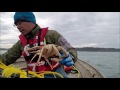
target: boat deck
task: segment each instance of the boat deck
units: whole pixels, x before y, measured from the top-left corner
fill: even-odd
[[[75,64],[76,69],[77,67],[78,73],[70,73],[72,72],[68,73],[67,73],[70,78],[103,78],[102,74],[97,70],[93,67],[87,63],[79,59],[78,59],[76,63]],[[14,64],[15,67],[25,68],[26,67],[26,63],[23,58],[19,58]]]

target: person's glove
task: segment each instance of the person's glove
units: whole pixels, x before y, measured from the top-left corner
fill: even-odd
[[[70,54],[68,52],[68,57],[63,58],[59,63],[69,67],[70,66],[72,66],[74,64],[73,59],[72,59]],[[64,54],[60,51],[61,56],[64,57]]]

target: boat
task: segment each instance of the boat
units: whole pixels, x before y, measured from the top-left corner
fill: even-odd
[[[75,64],[76,69],[80,72],[76,73],[74,73],[69,75],[70,78],[78,78],[78,74],[79,76],[79,78],[104,78],[102,74],[100,73],[102,72],[100,72],[95,68],[86,62],[82,60],[78,59]]]
[[[75,63],[74,67],[75,65],[75,69],[70,71],[71,72],[65,72],[68,74],[69,78],[104,78],[102,74],[95,68],[93,66],[82,60],[78,59]],[[24,61],[23,57],[19,58],[14,64],[15,67],[18,67],[25,68],[26,64],[25,59]]]

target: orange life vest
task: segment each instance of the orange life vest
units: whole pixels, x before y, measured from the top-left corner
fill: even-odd
[[[40,63],[41,61],[41,65],[40,66],[36,66],[36,61],[34,60],[38,60],[38,57],[36,57],[31,63],[30,60],[32,59],[33,55],[29,54],[28,52],[24,50],[22,53],[22,54],[25,59],[27,63],[27,69],[31,71],[37,72],[44,71],[51,71],[51,68],[44,59],[45,58],[41,58]],[[27,47],[40,46],[44,46],[44,39],[46,34],[48,30],[48,28],[42,28],[39,33],[38,35],[37,33],[34,39],[34,40],[29,39],[29,40],[23,35],[21,34],[19,37],[24,47],[24,49],[29,48]],[[56,62],[52,61],[51,62],[52,68],[55,64],[56,66]],[[59,64],[56,68],[60,66]]]

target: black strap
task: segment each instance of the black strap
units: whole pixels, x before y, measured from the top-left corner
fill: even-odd
[[[38,35],[38,46],[40,46],[41,37],[41,33],[42,29],[40,29]],[[33,47],[33,46],[34,45],[30,44],[29,43],[29,39],[27,39],[27,44],[31,45],[30,46],[30,48]]]
[[[42,29],[40,29],[38,35],[38,46],[40,46],[40,42],[41,38],[39,37],[41,37],[41,33]],[[34,55],[35,54],[30,54],[30,56],[26,56],[25,58],[26,62],[27,60],[31,60]],[[30,48],[33,47],[33,44],[29,44],[29,39],[27,39],[27,44],[31,45],[30,46]],[[40,56],[36,56],[33,61],[36,62],[36,61],[39,57]]]
[[[40,46],[41,36],[42,29],[39,30],[38,39],[38,46]]]

